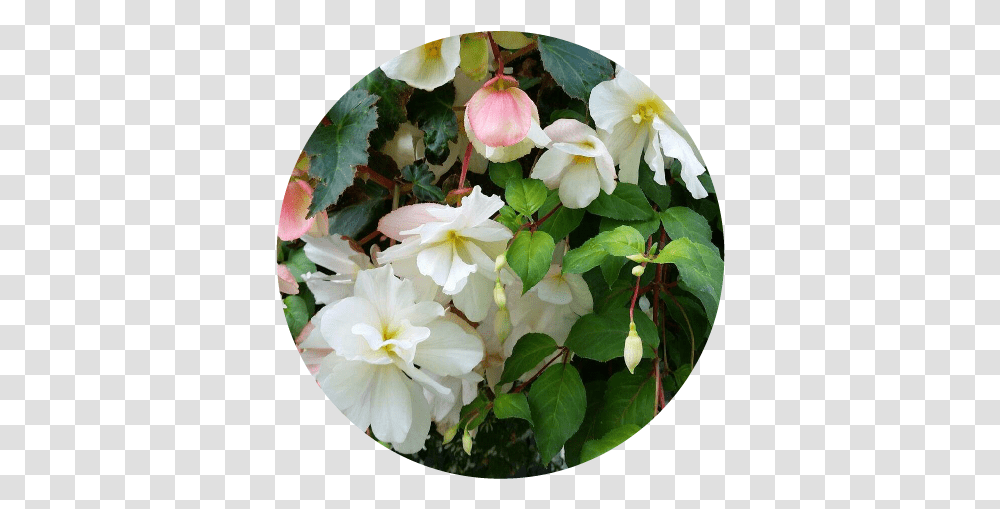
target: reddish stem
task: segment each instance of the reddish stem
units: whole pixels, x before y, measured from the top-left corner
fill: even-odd
[[[548,361],[539,371],[525,382],[517,387],[510,392],[514,393],[519,393],[542,374],[548,367],[561,357],[568,353],[568,348],[564,347],[560,347],[561,352]]]
[[[467,146],[464,156],[463,161],[458,187],[459,190],[465,189],[465,182],[472,154],[473,146],[470,141]]]
[[[380,233],[377,229],[371,233],[363,238],[361,240],[357,241],[359,245],[362,245],[372,240],[378,236],[381,235],[381,231]]]
[[[537,41],[532,41],[532,42],[508,56],[506,60],[507,62],[511,62],[532,51],[537,47]]]
[[[496,72],[496,76],[502,76],[504,73],[504,62],[499,47],[495,41],[493,37],[491,32],[487,32],[487,36],[492,48],[494,54],[496,58],[498,68]]]
[[[360,165],[356,167],[358,176],[366,175],[371,179],[375,181],[380,185],[390,191],[391,191],[396,187],[396,183],[383,176],[377,172],[366,166]]]

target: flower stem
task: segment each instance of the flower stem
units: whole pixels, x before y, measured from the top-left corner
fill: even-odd
[[[507,62],[511,62],[532,51],[537,48],[537,41],[532,41],[532,42],[513,53],[508,55],[506,59]]]
[[[468,169],[470,164],[473,147],[472,143],[469,142],[466,149],[463,160],[461,172],[459,180],[458,190],[465,189],[465,182],[467,174]]]
[[[492,35],[492,32],[486,32],[494,54],[497,61],[498,68],[496,72],[496,76],[502,76],[504,73],[504,61],[499,48]]]
[[[392,181],[366,166],[361,165],[356,167],[358,176],[365,175],[386,189],[391,191],[396,187],[396,183]]]
[[[569,348],[563,346],[558,348],[562,351],[554,356],[534,375],[525,382],[511,391],[513,393],[519,393],[542,374],[548,367],[565,354],[568,359]]]

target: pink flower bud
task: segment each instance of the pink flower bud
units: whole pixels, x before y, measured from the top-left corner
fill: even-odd
[[[495,162],[506,162],[525,155],[535,146],[544,146],[550,142],[548,136],[540,129],[537,107],[523,90],[519,89],[514,78],[507,76],[498,76],[486,82],[482,88],[475,93],[466,105],[465,117],[464,121],[467,135],[477,150],[486,157]]]
[[[278,229],[278,238],[284,241],[289,241],[297,239],[309,231],[315,221],[315,217],[307,218],[309,207],[312,201],[313,189],[308,183],[302,180],[291,180],[287,186],[280,213]]]

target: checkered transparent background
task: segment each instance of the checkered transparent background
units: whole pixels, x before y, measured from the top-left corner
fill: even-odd
[[[172,507],[177,499],[212,507],[323,506],[326,500],[370,500],[363,507],[549,507],[625,506],[732,507],[813,507],[835,500],[843,507],[989,507],[1000,498],[1000,154],[995,147],[1000,133],[1000,5],[989,0],[828,2],[672,1],[445,0],[378,2],[168,2],[11,0],[0,5],[0,476],[0,507],[54,506]],[[293,348],[275,295],[274,226],[287,175],[314,124],[348,86],[382,62],[429,39],[499,26],[571,39],[622,63],[668,100],[699,142],[720,193],[727,233],[725,297],[708,349],[691,379],[667,410],[618,450],[574,470],[544,477],[504,481],[463,478],[425,469],[382,449],[349,423],[316,387]]]

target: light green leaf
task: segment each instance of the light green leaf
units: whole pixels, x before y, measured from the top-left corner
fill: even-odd
[[[579,226],[585,214],[584,209],[572,209],[562,206],[557,210],[543,223],[538,227],[539,230],[549,233],[556,242],[563,239],[571,232]],[[544,203],[538,211],[539,219],[546,216],[555,207],[560,203],[557,191],[551,191]]]
[[[560,450],[568,439],[578,430],[583,421],[586,410],[586,392],[579,374],[573,366],[567,363],[556,363],[548,368],[534,381],[527,398],[531,412],[536,442],[543,462],[546,466]]]
[[[629,438],[639,431],[639,427],[633,424],[625,424],[606,433],[601,439],[588,441],[584,443],[581,451],[580,462],[584,463],[604,454],[612,450],[623,443]]]
[[[498,395],[494,401],[493,411],[497,417],[502,419],[511,418],[520,418],[532,423],[531,411],[526,396],[521,393],[508,393]]]
[[[521,279],[523,283],[523,293],[528,291],[544,278],[551,265],[554,252],[554,241],[550,235],[541,231],[532,232],[528,230],[522,230],[514,239],[507,251],[507,261],[510,267]]]
[[[529,371],[533,369],[546,358],[556,351],[557,345],[554,339],[544,333],[528,333],[518,339],[513,348],[511,356],[506,359],[499,383],[499,386],[516,380]]]
[[[525,221],[524,217],[521,216],[508,205],[503,205],[496,220],[512,231],[517,231]]]
[[[583,47],[561,39],[540,35],[538,43],[543,65],[553,78],[564,90],[569,96],[588,101],[592,89],[601,82],[612,79],[613,71],[611,61],[597,53]]]
[[[502,188],[506,188],[509,180],[514,179],[523,180],[523,171],[520,163],[517,159],[506,163],[498,163],[490,162],[488,166],[489,177],[495,184]]]
[[[635,229],[630,226],[624,225],[609,231],[602,232],[585,242],[580,246],[567,252],[563,259],[562,270],[566,273],[583,273],[601,264],[609,254],[615,256],[626,256],[645,252],[645,238]]]
[[[293,338],[297,337],[308,322],[310,318],[306,301],[297,295],[290,295],[285,297],[283,301],[285,305],[284,314],[287,323]]]
[[[623,225],[609,231],[600,233],[596,238],[601,239],[600,243],[612,256],[627,256],[635,254],[641,254],[645,252],[645,244],[646,238],[639,231],[632,227],[627,225]]]
[[[657,254],[653,262],[658,263],[672,263],[677,266],[679,273],[679,286],[695,295],[702,302],[710,322],[714,321],[717,312],[721,294],[724,268],[722,260],[714,250],[706,245],[694,242],[685,237],[673,241],[667,244],[661,252]]]
[[[393,138],[400,124],[406,121],[407,117],[405,104],[410,95],[412,89],[404,82],[388,78],[380,68],[376,68],[353,86],[350,90],[364,90],[379,98],[375,104],[378,115],[377,121],[378,127],[372,132],[369,141],[374,148],[381,148],[385,143]]]
[[[580,246],[570,250],[564,255],[562,266],[563,273],[574,273],[581,274],[599,265],[608,257],[608,253],[602,245],[597,237],[593,237]]]
[[[623,183],[619,183],[613,193],[609,195],[602,190],[599,195],[587,208],[588,212],[604,217],[621,220],[648,220],[654,218],[654,213],[640,188],[636,185]]]
[[[424,132],[425,157],[428,163],[437,165],[444,164],[450,153],[448,142],[457,142],[458,134],[458,122],[456,114],[452,106],[455,99],[455,89],[454,84],[448,83],[429,92],[424,90],[415,90],[407,105],[409,119]]]
[[[530,179],[512,180],[508,180],[505,195],[506,200],[509,205],[517,211],[525,215],[530,215],[537,211],[545,203],[548,193],[545,184],[540,180]]]
[[[309,173],[321,181],[315,190],[309,212],[311,216],[335,203],[347,187],[353,183],[357,165],[366,165],[368,161],[369,134],[377,127],[377,113],[373,106],[379,96],[370,95],[365,90],[350,90],[331,109],[327,116],[329,124],[320,123],[304,146],[304,150],[311,159]]]
[[[648,361],[643,361],[636,367],[635,374],[631,374],[626,370],[619,371],[610,377],[605,394],[604,404],[598,415],[594,432],[594,436],[603,436],[613,429],[626,425],[631,424],[641,428],[650,422],[655,414],[656,383],[654,377],[650,375],[652,368],[652,363]]]
[[[580,317],[573,325],[564,345],[579,356],[601,362],[605,362],[624,356],[624,343],[629,331],[629,313],[627,308],[616,308],[599,314],[593,313]],[[643,345],[643,357],[653,357],[653,351],[660,344],[657,330],[651,319],[643,313],[637,311],[633,316]]]
[[[294,277],[296,282],[303,283],[302,274],[309,272],[316,272],[318,267],[307,257],[303,249],[299,248],[290,253],[286,265],[291,273]]]
[[[661,223],[659,217],[655,216],[652,219],[640,221],[626,221],[608,218],[606,217],[601,219],[599,227],[599,231],[609,231],[624,225],[630,226],[634,228],[646,239],[659,229]]]
[[[718,254],[718,249],[712,242],[712,233],[711,228],[706,218],[687,207],[672,207],[660,212],[659,216],[664,228],[671,240],[675,240],[686,237],[694,242],[703,244],[711,248]]]

